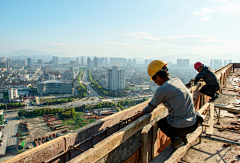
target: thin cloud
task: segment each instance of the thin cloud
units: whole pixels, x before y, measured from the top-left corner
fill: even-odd
[[[209,8],[204,8],[198,11],[193,12],[192,15],[201,16],[203,16],[209,13],[214,12],[214,10]]]
[[[132,33],[127,33],[126,36],[132,37],[137,39],[141,39],[148,40],[158,41],[158,38],[152,37],[151,34],[150,34],[146,32],[130,32]]]
[[[114,42],[101,42],[102,44],[113,45],[120,47],[130,47],[128,48],[132,47],[136,47],[136,45],[128,43],[124,43]]]
[[[228,1],[226,0],[214,0],[212,1],[221,2],[228,3]]]
[[[163,44],[167,42],[165,41],[173,41],[179,39],[179,40],[182,39],[190,39],[195,38],[193,39],[199,40],[203,42],[220,43],[232,43],[228,41],[219,40],[212,37],[201,35],[182,35],[168,36],[160,37],[162,38],[152,37],[151,35],[151,34],[144,32],[131,32],[134,33],[145,33],[145,35],[151,36],[151,38],[154,38],[154,40],[155,40],[157,44]],[[135,34],[133,35],[132,35],[128,33],[125,35],[127,36],[139,39],[141,40],[141,39],[145,41],[149,41],[144,37],[138,37],[140,36]],[[107,42],[105,43],[112,44],[116,44],[116,45],[120,43]]]
[[[205,36],[199,35],[177,35],[175,36],[167,36],[160,38],[161,40],[168,39],[169,40],[178,39],[193,38],[209,39],[212,39],[212,37]]]
[[[240,5],[234,4],[230,4],[232,5],[219,6],[215,6],[213,7],[217,9],[221,12],[226,13],[234,15],[240,15]]]
[[[206,16],[203,18],[198,20],[201,21],[206,21],[211,20],[211,17]]]
[[[122,43],[110,42],[103,42],[104,44],[117,45],[122,46]]]

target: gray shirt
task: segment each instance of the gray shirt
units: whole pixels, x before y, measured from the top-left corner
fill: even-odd
[[[154,96],[147,107],[145,108],[144,108],[143,112],[148,113],[152,112],[152,110],[156,108],[162,101],[164,105],[164,106],[168,108],[169,113],[167,117],[167,120],[170,125],[177,128],[183,128],[191,126],[195,124],[196,120],[196,112],[193,104],[193,100],[189,91],[179,78],[174,77],[168,80],[161,86],[157,89]]]

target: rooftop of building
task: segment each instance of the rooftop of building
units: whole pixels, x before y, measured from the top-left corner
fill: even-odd
[[[70,83],[72,81],[60,80],[49,80],[41,82],[42,83]]]

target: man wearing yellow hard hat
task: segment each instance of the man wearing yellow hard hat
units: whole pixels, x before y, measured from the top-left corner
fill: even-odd
[[[158,121],[158,125],[162,132],[164,132],[167,136],[171,138],[173,148],[177,148],[185,144],[187,144],[187,140],[186,135],[194,131],[198,127],[198,123],[202,121],[201,117],[197,116],[197,113],[194,108],[193,100],[189,91],[179,78],[174,77],[170,77],[168,72],[167,63],[161,60],[154,60],[147,66],[149,76],[151,81],[152,79],[159,87],[156,91],[154,96],[146,108],[134,118],[135,119],[147,113],[151,112],[161,103],[168,108],[168,112],[169,112],[168,116]]]

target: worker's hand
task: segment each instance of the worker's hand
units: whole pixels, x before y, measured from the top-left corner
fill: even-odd
[[[185,86],[188,88],[190,88],[192,85],[192,83],[187,83]]]
[[[188,88],[192,87],[194,83],[194,79],[191,79],[185,86]]]

